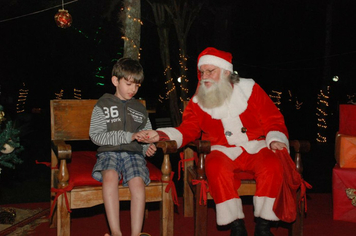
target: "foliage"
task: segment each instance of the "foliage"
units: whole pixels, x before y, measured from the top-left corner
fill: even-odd
[[[0,158],[0,166],[4,166],[5,167],[14,169],[16,164],[20,164],[24,161],[23,160],[19,158],[18,154],[23,150],[23,148],[20,143],[19,135],[20,131],[13,126],[12,121],[8,121],[4,122],[2,121],[5,121],[4,116],[4,114],[2,110],[2,106],[0,104],[0,110],[2,119],[0,121],[0,145],[1,149]],[[6,148],[7,145],[14,149],[15,150],[9,152],[5,152]],[[1,172],[1,167],[0,170]]]

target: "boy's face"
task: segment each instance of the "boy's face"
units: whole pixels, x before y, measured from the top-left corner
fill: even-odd
[[[133,78],[127,78],[129,79],[121,78],[119,79],[115,76],[112,77],[112,82],[116,88],[115,96],[116,96],[122,100],[129,100],[133,97],[134,97],[137,92],[140,86],[141,85],[134,82]]]

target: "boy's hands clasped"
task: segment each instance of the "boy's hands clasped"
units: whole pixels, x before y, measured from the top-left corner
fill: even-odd
[[[154,155],[157,150],[156,146],[154,144],[150,144],[146,152],[146,156],[150,157]]]
[[[158,133],[154,130],[142,130],[142,131],[135,133],[135,139],[140,142],[147,143],[152,143],[157,142],[159,141],[159,137]]]

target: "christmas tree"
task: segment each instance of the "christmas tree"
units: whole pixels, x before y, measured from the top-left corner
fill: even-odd
[[[1,146],[0,155],[0,166],[4,166],[5,167],[14,169],[16,164],[20,164],[24,161],[18,157],[18,155],[23,149],[23,148],[20,144],[19,133],[21,132],[13,126],[12,121],[6,121],[5,116],[2,105],[0,105],[0,148]],[[0,175],[1,173],[1,167],[0,169]]]

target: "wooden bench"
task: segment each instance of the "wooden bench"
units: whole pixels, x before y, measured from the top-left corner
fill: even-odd
[[[93,108],[98,100],[83,99],[81,100],[50,100],[51,126],[51,141],[52,145],[51,152],[51,204],[53,212],[51,219],[51,227],[57,227],[57,236],[70,236],[70,212],[76,209],[92,207],[103,203],[101,183],[95,180],[91,177],[91,172],[96,161],[96,151],[73,151],[72,146],[68,142],[75,143],[78,141],[89,141],[89,129],[91,116]],[[147,162],[150,173],[151,182],[146,188],[146,202],[160,202],[160,207],[161,215],[160,222],[161,236],[173,236],[174,209],[171,191],[165,192],[167,186],[171,181],[171,165],[169,157],[169,153],[176,152],[176,145],[174,141],[156,143],[157,147],[162,149],[164,155],[161,170],[151,163]],[[130,192],[128,187],[124,187],[120,184],[118,188],[120,201],[130,201]]]

